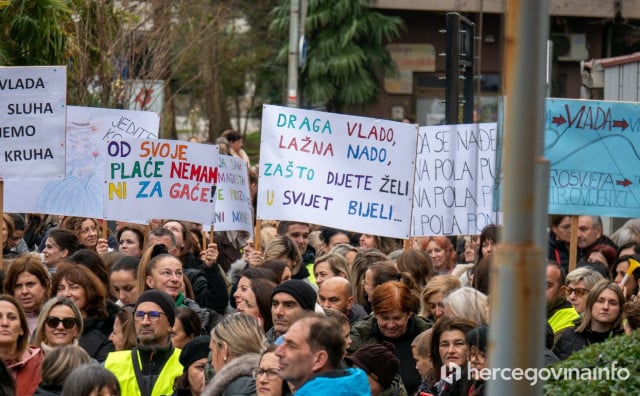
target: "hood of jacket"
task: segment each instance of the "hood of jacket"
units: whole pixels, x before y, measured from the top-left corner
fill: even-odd
[[[260,354],[254,353],[248,353],[235,358],[228,362],[220,371],[216,373],[211,381],[206,387],[201,396],[215,396],[222,395],[232,382],[241,377],[252,377],[252,370],[259,366]]]

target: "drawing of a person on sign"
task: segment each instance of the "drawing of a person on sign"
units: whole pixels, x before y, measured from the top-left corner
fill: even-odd
[[[97,161],[100,154],[94,139],[98,138],[97,133],[97,128],[88,123],[70,123],[67,128],[67,166],[66,179],[59,181],[53,181],[48,183],[40,194],[38,200],[38,206],[43,212],[58,213],[99,213],[102,209],[102,188],[101,183],[103,179],[102,174],[97,168]]]

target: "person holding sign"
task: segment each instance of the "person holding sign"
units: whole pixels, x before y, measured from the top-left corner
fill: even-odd
[[[63,221],[61,226],[74,232],[78,239],[78,244],[85,248],[93,250],[102,253],[108,251],[109,248],[107,239],[100,238],[99,232],[100,228],[98,222],[94,218],[78,217],[66,217]]]
[[[624,256],[619,258],[614,265],[614,269],[613,276],[615,277],[614,281],[623,289],[626,298],[628,299],[632,296],[638,295],[638,292],[640,288],[640,269],[637,264],[640,263],[640,255],[632,255],[630,256]]]

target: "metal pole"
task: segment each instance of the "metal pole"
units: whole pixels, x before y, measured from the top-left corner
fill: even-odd
[[[292,107],[298,107],[298,63],[299,39],[300,5],[300,0],[291,0],[290,15],[289,53],[288,58],[288,73],[287,96],[287,106]]]
[[[538,244],[542,237],[536,235],[540,228],[536,226],[539,204],[540,175],[536,180],[536,165],[542,152],[543,145],[546,47],[548,32],[548,0],[507,0],[504,67],[505,106],[504,119],[504,174],[503,195],[504,227],[501,241],[496,248],[492,270],[490,298],[491,306],[489,361],[490,368],[509,369],[539,368],[543,366],[543,357],[545,314],[545,269],[543,249]],[[487,395],[542,395],[542,381],[533,386],[531,379],[508,380],[499,375],[489,381]]]

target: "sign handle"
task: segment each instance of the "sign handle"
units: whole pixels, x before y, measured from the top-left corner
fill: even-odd
[[[256,224],[254,230],[254,250],[259,250],[261,233],[260,234],[261,226],[261,221],[259,218],[257,221],[256,219]]]
[[[578,231],[578,224],[579,216],[573,215],[571,217],[571,231],[569,251],[569,272],[575,269],[577,265]]]

